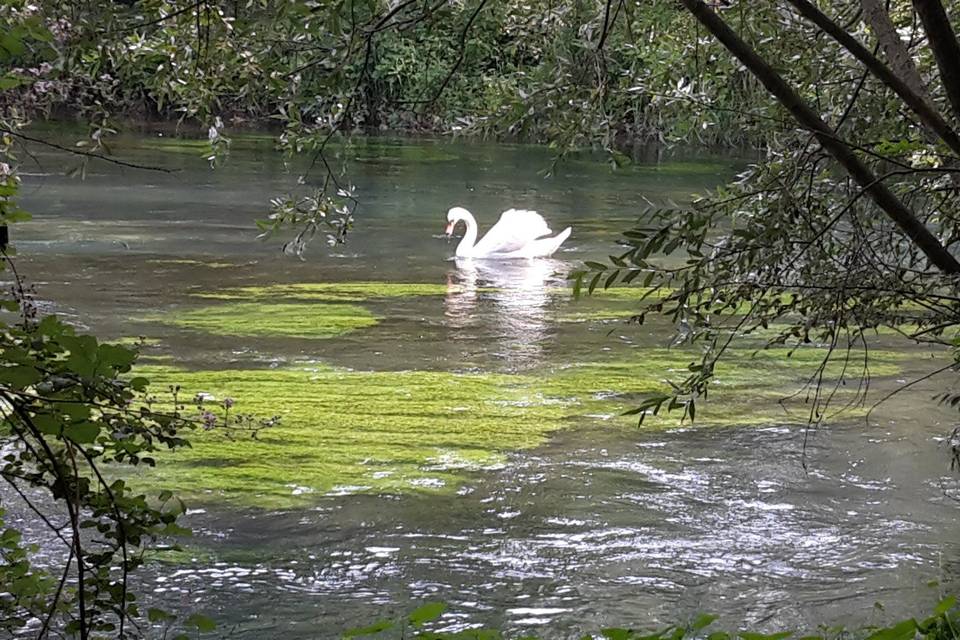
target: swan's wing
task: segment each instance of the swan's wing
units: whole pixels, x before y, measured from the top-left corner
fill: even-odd
[[[525,249],[529,257],[548,257],[555,253],[564,242],[571,235],[572,227],[568,227],[553,237],[548,237],[539,239],[529,244]]]
[[[555,253],[563,243],[571,235],[572,227],[567,227],[557,235],[552,237],[544,237],[532,241],[519,250],[512,252],[503,256],[509,258],[531,258],[548,257]]]
[[[521,249],[534,240],[552,233],[543,217],[534,211],[512,209],[503,212],[499,220],[474,247],[475,255],[486,255],[500,253],[507,253]]]

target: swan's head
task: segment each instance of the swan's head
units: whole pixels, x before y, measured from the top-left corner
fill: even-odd
[[[459,207],[454,207],[449,210],[447,216],[448,223],[445,231],[446,235],[451,236],[457,223],[462,220],[467,220],[471,214],[465,208]]]

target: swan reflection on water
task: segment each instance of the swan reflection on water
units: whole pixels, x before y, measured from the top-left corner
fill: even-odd
[[[549,317],[551,297],[557,295],[556,288],[563,285],[568,264],[560,260],[544,259],[492,261],[456,258],[455,267],[448,272],[448,289],[444,301],[447,326],[452,330],[452,340],[476,346],[490,356],[508,361],[512,369],[534,367],[542,362],[545,343],[551,338],[553,330]]]

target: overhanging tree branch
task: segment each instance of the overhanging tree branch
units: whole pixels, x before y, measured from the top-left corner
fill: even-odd
[[[0,129],[0,134],[6,134],[24,141],[41,145],[74,155],[97,160],[129,168],[167,173],[176,173],[180,169],[172,169],[159,166],[141,164],[110,157],[102,154],[79,150],[54,143],[10,129]]]
[[[953,129],[936,109],[918,92],[909,86],[907,79],[897,75],[854,37],[807,0],[788,0],[797,10],[802,15],[815,24],[834,39],[862,63],[879,79],[894,91],[921,120],[927,127],[939,136],[956,155],[960,157],[960,135]],[[955,60],[960,61],[960,56]]]
[[[931,49],[934,55],[946,93],[956,117],[960,119],[960,44],[953,30],[948,16],[943,6],[939,0],[913,0],[913,4],[921,20]]]
[[[843,141],[802,99],[770,65],[764,60],[744,41],[712,10],[701,0],[681,0],[682,5],[703,25],[761,82],[794,117],[801,126],[815,135],[821,145],[849,174],[866,192],[878,207],[883,210],[940,271],[950,274],[960,274],[960,264],[929,230],[874,174],[857,156],[848,144]]]

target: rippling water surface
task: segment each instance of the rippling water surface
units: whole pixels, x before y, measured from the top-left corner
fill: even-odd
[[[931,408],[923,389],[889,403],[867,423],[854,417],[806,434],[796,417],[781,423],[643,431],[605,426],[596,416],[584,416],[536,449],[510,454],[504,463],[470,474],[456,492],[322,496],[309,507],[276,511],[203,505],[186,518],[196,532],[189,559],[150,566],[139,585],[160,602],[211,611],[235,637],[333,638],[344,628],[407,611],[423,600],[444,600],[451,605],[441,624],[450,629],[482,624],[562,638],[613,624],[644,627],[684,620],[698,611],[716,612],[728,628],[746,622],[762,629],[836,622],[862,624],[920,611],[958,583],[958,507],[942,438],[952,417]],[[629,326],[614,322],[557,322],[569,304],[553,294],[576,262],[609,254],[617,233],[652,203],[680,201],[732,175],[737,165],[713,156],[641,166],[615,174],[602,164],[575,160],[550,179],[539,174],[550,162],[546,152],[528,147],[370,141],[356,147],[352,175],[363,201],[356,230],[347,245],[328,250],[317,243],[302,262],[279,254],[276,243],[256,243],[251,220],[264,212],[270,197],[295,183],[269,142],[239,141],[226,167],[211,172],[193,149],[156,150],[156,138],[126,140],[126,156],[180,169],[169,175],[96,165],[83,183],[62,177],[65,159],[42,155],[26,180],[24,206],[37,214],[17,239],[26,269],[50,308],[107,336],[137,335],[140,317],[183,304],[185,293],[287,282],[387,281],[452,284],[447,295],[378,302],[379,326],[329,341],[216,339],[173,327],[155,328],[173,361],[194,366],[227,366],[241,362],[280,363],[310,359],[358,369],[535,372],[542,364],[587,358],[643,357],[643,348],[669,344],[673,330],[664,324]],[[475,211],[484,229],[504,207],[517,206],[541,210],[556,229],[573,224],[575,234],[555,259],[503,268],[452,261],[453,246],[439,237],[447,208],[457,203]],[[930,354],[918,352],[904,373],[923,371]]]

